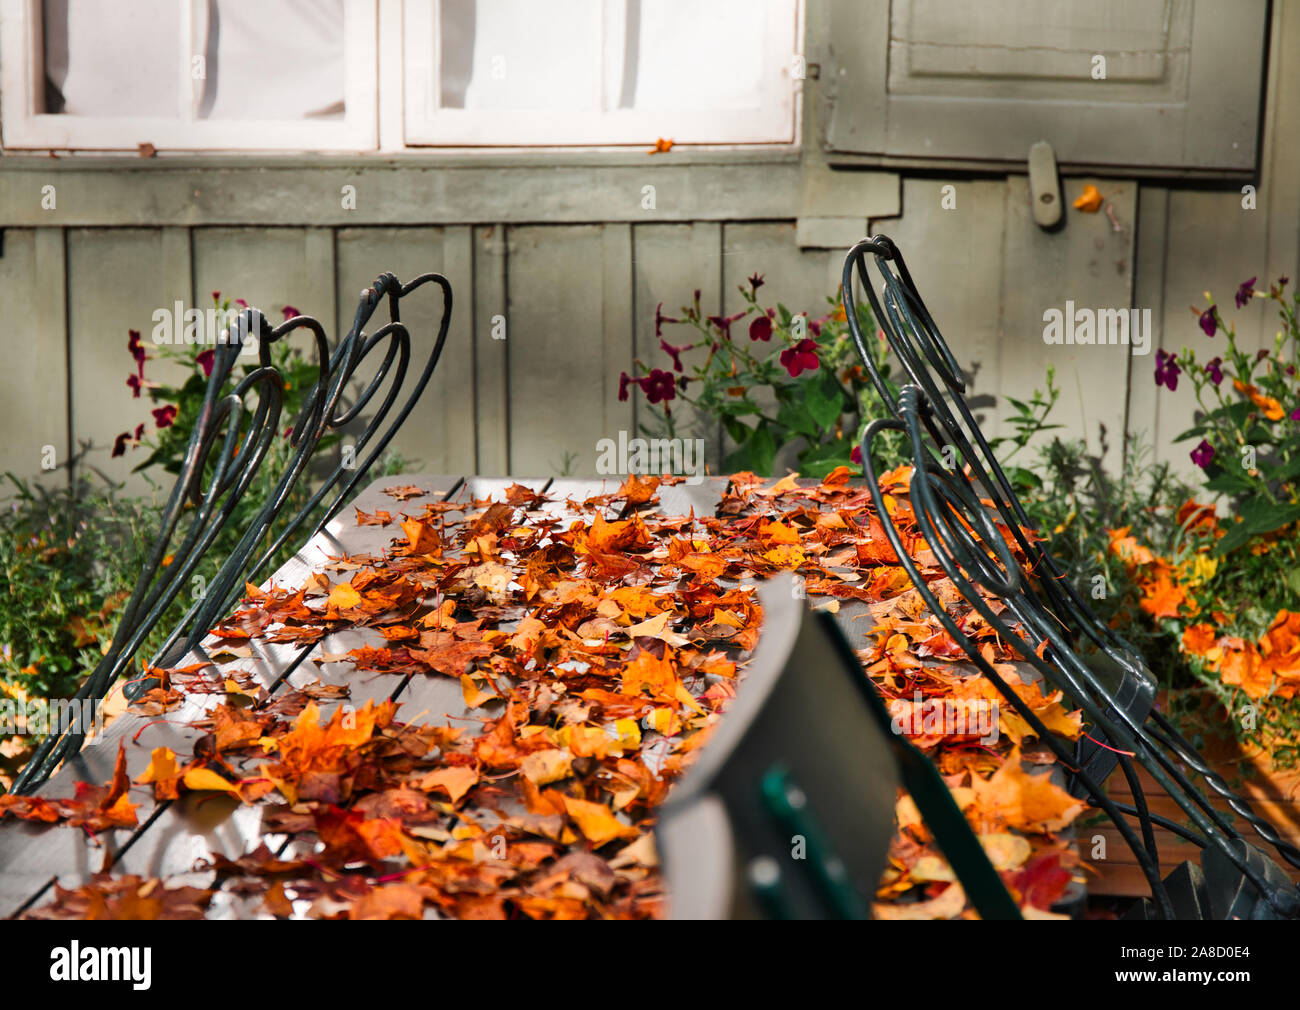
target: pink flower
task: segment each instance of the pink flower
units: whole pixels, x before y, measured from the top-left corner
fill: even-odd
[[[296,308],[290,305],[285,305],[282,310],[284,320],[287,321],[301,314]]]
[[[755,340],[770,341],[773,331],[772,323],[769,317],[765,315],[759,315],[750,323],[749,334],[751,340]]]
[[[853,463],[860,465],[863,463],[863,459],[861,447],[860,445],[855,445],[851,453],[850,458]]]
[[[780,362],[792,377],[796,377],[806,370],[816,370],[819,366],[819,360],[816,353],[817,345],[813,339],[805,338],[796,345],[781,352]]]
[[[214,366],[215,353],[214,349],[209,349],[200,353],[196,358],[196,362],[201,368],[205,378],[210,377]]]

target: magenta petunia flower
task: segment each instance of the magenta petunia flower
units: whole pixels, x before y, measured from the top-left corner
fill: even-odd
[[[111,457],[115,458],[124,455],[128,441],[130,440],[130,432],[123,432],[116,436],[111,454]]]
[[[663,303],[661,302],[657,305],[655,317],[655,334],[656,338],[662,339],[662,325],[665,323],[679,323],[680,319],[673,317],[668,317],[662,313]]]
[[[751,340],[755,340],[770,341],[773,333],[773,327],[771,319],[766,315],[758,315],[751,323],[749,329],[749,335]]]
[[[215,353],[215,349],[208,349],[197,355],[196,360],[197,364],[201,367],[205,378],[210,377],[214,366]]]
[[[126,383],[133,393],[133,398],[139,398],[141,393],[142,383],[141,377],[134,373],[128,376]]]
[[[732,324],[736,321],[744,317],[745,312],[739,312],[732,315],[724,317],[715,315],[707,317],[708,322],[714,325],[721,331],[722,335],[725,339],[730,340],[731,336],[730,329]]]
[[[1236,306],[1240,308],[1244,307],[1249,301],[1254,294],[1254,287],[1257,277],[1254,276],[1239,285],[1235,297]]]
[[[1215,450],[1206,440],[1202,439],[1200,443],[1191,451],[1190,457],[1193,463],[1201,469],[1205,470],[1214,458],[1215,454]]]
[[[157,408],[153,408],[152,412],[157,428],[162,429],[169,427],[173,424],[177,415],[177,406],[168,404]]]
[[[1160,348],[1157,352],[1157,361],[1155,371],[1155,381],[1157,385],[1165,386],[1171,391],[1177,391],[1178,377],[1182,371],[1174,357]]]
[[[1210,306],[1199,316],[1199,324],[1201,328],[1206,335],[1212,337],[1215,335],[1217,328],[1217,323],[1214,306]]]
[[[1221,357],[1216,357],[1206,364],[1204,371],[1216,387],[1221,384],[1224,378],[1221,367],[1222,361]]]
[[[637,381],[625,372],[620,372],[618,400],[623,401],[627,401],[629,397],[628,389],[628,385]]]
[[[660,342],[661,349],[665,351],[672,358],[675,371],[680,372],[684,371],[680,356],[684,352],[693,348],[695,344],[677,345],[673,345],[669,343],[661,337]]]
[[[676,395],[676,382],[671,372],[656,368],[651,370],[648,375],[639,380],[648,401],[653,404],[674,399]]]
[[[301,312],[291,305],[287,305],[282,308],[282,312],[285,322],[301,314]]]
[[[816,370],[819,366],[819,360],[816,353],[817,345],[814,340],[806,338],[794,346],[782,351],[780,358],[780,362],[792,377],[796,377],[806,370]]]
[[[861,465],[863,462],[862,450],[860,445],[855,445],[851,453],[850,458],[853,463]]]
[[[755,272],[756,273],[752,275],[747,279],[751,286],[751,290],[754,292],[764,284],[764,277]]]

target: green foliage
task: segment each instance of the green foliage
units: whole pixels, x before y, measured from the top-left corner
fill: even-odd
[[[0,502],[0,656],[0,689],[48,698],[70,697],[101,656],[117,624],[117,611],[135,586],[160,529],[163,504],[182,463],[204,397],[210,349],[201,344],[163,345],[156,357],[180,363],[184,378],[176,386],[143,381],[147,355],[136,333],[127,346],[135,357],[138,377],[154,408],[152,434],[124,432],[116,439],[112,455],[143,451],[144,459],[135,467],[157,490],[150,498],[130,497],[92,465],[92,458],[109,450],[84,443],[63,484],[49,487],[5,475],[15,492]],[[272,347],[272,361],[287,379],[280,427],[257,474],[194,573],[208,583],[268,499],[294,451],[286,434],[317,380],[317,367],[291,341],[281,341]],[[184,589],[139,651],[141,659],[150,659],[193,600]],[[312,492],[311,470],[302,475],[280,515],[289,517],[305,506]],[[412,463],[390,452],[375,464],[374,476],[407,471]],[[292,537],[261,573],[266,576],[290,558],[296,545]],[[317,451],[340,443],[336,433],[321,440]],[[257,367],[255,358],[235,369],[239,376]],[[188,517],[183,512],[175,536],[182,537]],[[229,299],[217,307],[229,310]]]
[[[785,447],[797,446],[797,470],[806,477],[822,477],[841,465],[861,472],[855,458],[867,421],[888,413],[878,392],[859,362],[839,296],[826,298],[830,311],[814,320],[805,312],[795,313],[782,304],[763,308],[757,294],[764,281],[757,275],[739,289],[746,307],[728,318],[703,315],[697,294],[694,305],[683,307],[679,319],[656,315],[661,348],[669,355],[668,368],[651,367],[637,360],[635,377],[622,375],[623,394],[632,383],[642,387],[656,423],[641,426],[645,435],[675,437],[682,433],[673,403],[680,400],[694,407],[695,434],[716,432],[719,422],[731,445],[724,464],[728,471],[748,470],[768,476]],[[873,359],[892,395],[898,393],[887,351],[868,306],[858,305],[858,321]],[[887,432],[876,444],[876,465],[886,471],[904,460],[901,433]],[[691,328],[697,338],[690,344],[674,346],[662,337],[663,324]],[[681,356],[697,348],[704,359],[688,362]]]

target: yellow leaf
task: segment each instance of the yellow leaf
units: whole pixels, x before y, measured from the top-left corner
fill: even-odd
[[[446,791],[452,803],[456,802],[478,782],[479,777],[477,771],[465,766],[449,766],[429,773],[420,781],[419,788],[427,792],[438,787]]]
[[[332,589],[327,600],[327,606],[336,609],[350,609],[356,607],[361,601],[360,595],[352,586],[350,582],[343,582],[335,585]]]
[[[500,696],[492,692],[480,689],[474,681],[467,673],[460,677],[464,701],[469,708],[476,708]]]
[[[588,840],[597,848],[617,838],[634,837],[641,833],[635,828],[618,821],[607,807],[601,804],[565,797],[564,800],[567,813]]]
[[[520,769],[523,775],[535,784],[540,786],[564,779],[571,775],[572,754],[560,749],[552,749],[530,753],[522,762]]]
[[[204,768],[194,768],[185,772],[182,781],[186,788],[193,791],[220,791],[229,792],[237,795],[238,791],[236,786],[210,769]]]
[[[159,747],[152,750],[150,765],[145,770],[135,781],[139,784],[147,784],[172,778],[177,775],[177,765],[175,753],[169,747]]]

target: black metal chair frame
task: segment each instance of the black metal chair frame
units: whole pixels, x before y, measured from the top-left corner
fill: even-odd
[[[918,593],[966,655],[1071,773],[1071,789],[1107,814],[1133,852],[1151,888],[1156,916],[1174,919],[1176,903],[1162,879],[1153,825],[1160,825],[1214,854],[1215,864],[1235,866],[1268,906],[1257,914],[1291,918],[1300,915],[1300,896],[1278,866],[1247,842],[1179,767],[1179,762],[1190,768],[1290,864],[1300,867],[1300,851],[1287,842],[1216,774],[1169,720],[1153,708],[1156,682],[1140,653],[1099,619],[1038,542],[1024,533],[1033,526],[963,396],[966,388],[958,365],[920,295],[896,244],[879,234],[861,241],[848,252],[843,271],[843,295],[848,324],[863,364],[893,416],[873,421],[866,429],[862,450],[867,485],[882,519],[888,516],[871,459],[871,443],[885,430],[898,430],[907,437],[915,469],[909,493],[917,522],[940,567],[973,609],[1049,684],[1060,689],[1084,712],[1089,732],[1072,749],[1053,735],[996,671],[934,595],[905,549],[894,522],[884,522],[885,532]],[[911,379],[895,399],[869,354],[857,316],[853,289],[856,275],[890,347]],[[1139,765],[1170,795],[1192,823],[1190,828],[1150,813],[1136,770]],[[1117,804],[1105,793],[1102,783],[1118,763],[1135,798],[1133,805]],[[981,590],[1004,601],[1014,623],[994,614]],[[1027,562],[1024,569],[1016,561],[997,524],[1007,529]],[[958,464],[952,472],[941,464],[943,447],[956,447]],[[867,269],[870,256],[882,281],[879,295]]]
[[[214,623],[235,604],[246,582],[255,580],[287,543],[305,543],[319,533],[345,503],[410,414],[437,366],[448,334],[452,309],[452,285],[439,273],[425,273],[404,285],[391,273],[383,273],[362,293],[351,329],[331,352],[324,326],[313,317],[298,314],[273,328],[256,309],[245,309],[218,341],[199,419],[190,438],[184,460],[165,507],[159,532],[131,598],[126,603],[108,651],[73,697],[101,701],[124,673],[213,543],[257,473],[280,429],[285,379],[272,364],[270,346],[305,329],[314,340],[319,375],[291,432],[292,456],[270,495],[202,594],[177,623],[147,665],[162,669],[196,650]],[[412,333],[400,319],[400,301],[429,282],[441,289],[442,309],[436,337],[423,368],[396,414],[388,418],[405,388],[412,352]],[[368,408],[374,411],[354,440],[352,459],[343,456],[297,513],[282,519],[293,490],[326,435],[361,417]],[[84,742],[84,727],[75,726],[46,738],[14,782],[13,793],[31,793]],[[383,354],[372,376],[350,405],[344,406],[344,396],[372,354]],[[255,339],[259,364],[239,379],[232,375],[247,345]],[[389,318],[370,334],[363,330],[384,302]],[[306,536],[299,533],[309,517],[323,507],[324,512]],[[305,659],[309,647],[280,676],[281,681]],[[390,376],[391,383],[379,402],[372,404]],[[251,411],[244,401],[255,396]]]

